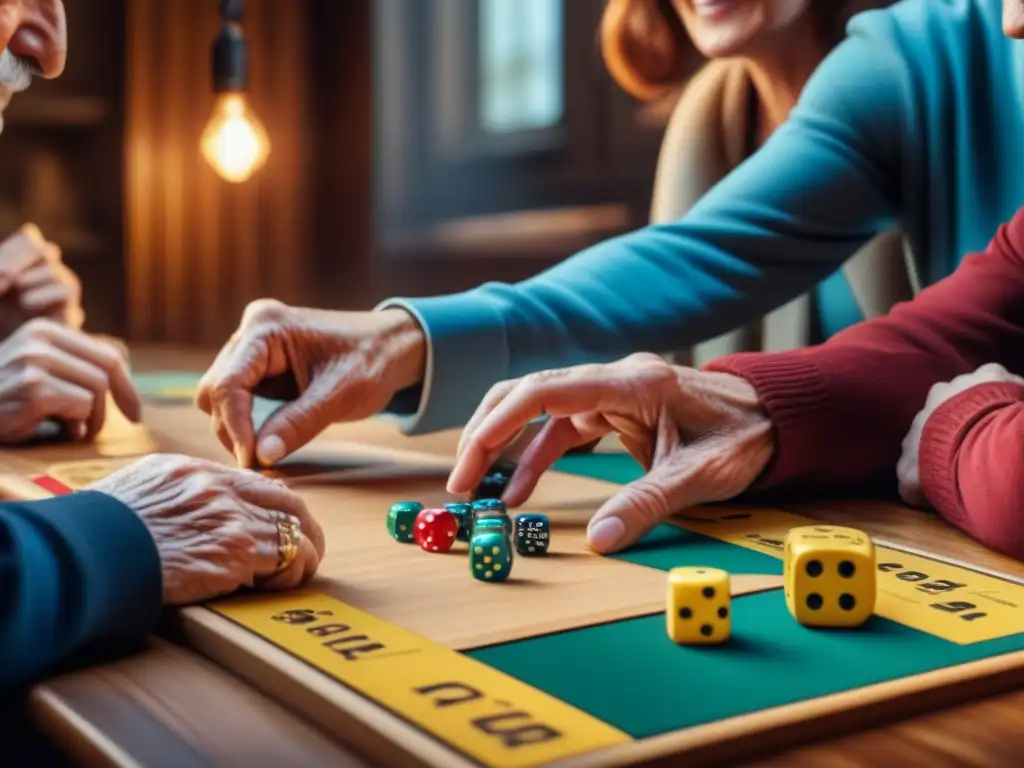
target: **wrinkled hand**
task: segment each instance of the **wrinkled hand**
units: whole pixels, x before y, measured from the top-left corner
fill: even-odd
[[[112,496],[136,512],[145,522],[157,546],[162,566],[164,602],[176,605],[196,603],[252,586],[270,589],[291,589],[313,577],[326,548],[322,530],[299,496],[276,481],[251,472],[183,456],[151,455],[91,485],[88,489]],[[303,535],[297,557],[287,569],[276,574],[279,556],[278,521],[283,514],[299,525]]]
[[[72,437],[90,439],[98,433],[106,418],[107,394],[111,393],[117,406],[128,419],[137,423],[141,414],[141,403],[122,358],[112,346],[85,334],[48,320],[35,319],[23,325],[9,338],[0,344],[0,443],[17,443],[31,438],[44,420],[55,419],[65,422]]]
[[[45,318],[77,330],[84,325],[84,314],[81,303],[82,295],[81,284],[77,276],[63,263],[60,249],[56,244],[46,241],[36,225],[26,224],[16,233],[0,243],[0,338],[5,338],[30,319]]]
[[[929,503],[921,488],[919,470],[920,443],[927,420],[938,407],[951,398],[979,384],[1009,382],[1024,384],[1024,378],[1012,374],[1002,366],[994,363],[982,366],[972,373],[960,375],[948,382],[943,382],[933,385],[928,394],[923,409],[915,416],[909,431],[902,443],[902,453],[897,465],[898,488],[901,499],[908,505],[921,508],[927,507]]]
[[[550,417],[522,455],[504,498],[509,507],[521,505],[534,490],[541,474],[569,449],[617,431],[625,448],[648,471],[644,477],[624,488],[596,512],[587,530],[590,543],[598,552],[611,552],[627,547],[665,518],[695,505],[731,499],[746,490],[765,468],[774,451],[771,425],[752,386],[741,378],[671,365],[655,355],[640,354],[609,365],[588,365],[540,373],[494,386],[464,430],[448,489],[453,494],[469,493],[478,484],[495,458],[531,420],[546,414]]]
[[[248,306],[240,327],[197,386],[196,405],[211,416],[214,432],[241,467],[270,466],[300,448],[332,423],[366,418],[382,410],[397,392],[421,382],[426,339],[415,320],[404,311],[362,312],[341,312],[289,307],[276,301],[262,300]],[[268,418],[256,435],[251,418],[254,395],[290,401]]]

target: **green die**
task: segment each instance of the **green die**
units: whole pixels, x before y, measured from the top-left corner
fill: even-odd
[[[509,515],[502,511],[475,511],[473,514],[473,534],[481,527],[483,523],[501,526],[500,527],[506,537],[512,538],[513,524]]]
[[[470,541],[469,561],[471,573],[476,579],[487,582],[501,582],[507,580],[510,574],[512,566],[512,547],[509,538],[499,531],[495,530],[487,530],[474,534]]]
[[[424,506],[418,502],[403,501],[392,505],[387,515],[387,526],[389,534],[396,540],[402,543],[410,543],[414,541],[414,525],[416,517]]]
[[[504,521],[499,518],[496,517],[492,518],[477,519],[474,530],[474,534],[481,533],[487,531],[498,531],[507,536],[506,526]]]
[[[491,498],[477,500],[472,503],[472,508],[474,513],[485,512],[492,512],[499,511],[502,513],[507,513],[506,505],[499,499]]]
[[[452,503],[444,505],[444,509],[448,510],[456,519],[459,524],[459,530],[456,538],[461,541],[468,541],[471,536],[473,521],[472,505],[466,503]]]

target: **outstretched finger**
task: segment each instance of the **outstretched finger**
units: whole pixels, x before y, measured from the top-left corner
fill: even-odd
[[[344,378],[339,383],[327,376],[320,376],[313,379],[297,399],[286,403],[269,416],[261,426],[256,436],[256,458],[260,467],[272,466],[308,443],[330,425],[332,420],[328,404],[332,401],[344,402],[354,397],[346,388]]]
[[[0,294],[5,293],[15,285],[19,276],[26,270],[46,261],[46,257],[43,245],[44,241],[36,228],[29,225],[17,234],[0,243]]]
[[[586,414],[574,417],[557,417],[549,420],[521,456],[511,480],[506,489],[503,499],[509,507],[519,507],[532,495],[542,475],[551,468],[553,464],[572,449],[588,444],[611,431],[608,422],[599,414]]]
[[[632,407],[632,398],[621,380],[611,376],[608,366],[588,365],[534,374],[523,379],[492,410],[466,439],[465,453],[472,451],[486,455],[506,445],[527,423],[545,414],[552,417],[577,415],[591,412],[627,414]]]
[[[482,422],[515,388],[521,380],[516,379],[499,382],[492,386],[466,424],[461,434],[455,455],[457,463],[461,458],[470,440]]]

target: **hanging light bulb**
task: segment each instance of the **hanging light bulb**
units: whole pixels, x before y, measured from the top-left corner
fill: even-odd
[[[230,182],[239,183],[246,181],[265,165],[270,152],[270,141],[264,126],[248,104],[246,93],[248,82],[248,58],[241,22],[244,6],[243,0],[220,0],[220,10],[223,23],[212,50],[213,81],[216,99],[213,111],[201,137],[201,150],[205,159],[221,177]]]
[[[226,93],[218,96],[211,116],[202,135],[201,148],[206,161],[227,181],[237,183],[245,182],[264,165],[269,155],[269,139],[263,125],[249,107],[243,93]]]

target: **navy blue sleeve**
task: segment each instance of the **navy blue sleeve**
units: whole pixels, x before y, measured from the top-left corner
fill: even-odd
[[[144,522],[130,509],[109,496],[95,492],[83,492],[42,501],[0,504],[0,690],[9,690],[28,684],[58,667],[66,666],[84,655],[102,651],[105,646],[141,643],[154,627],[162,605],[162,569],[156,546]]]

